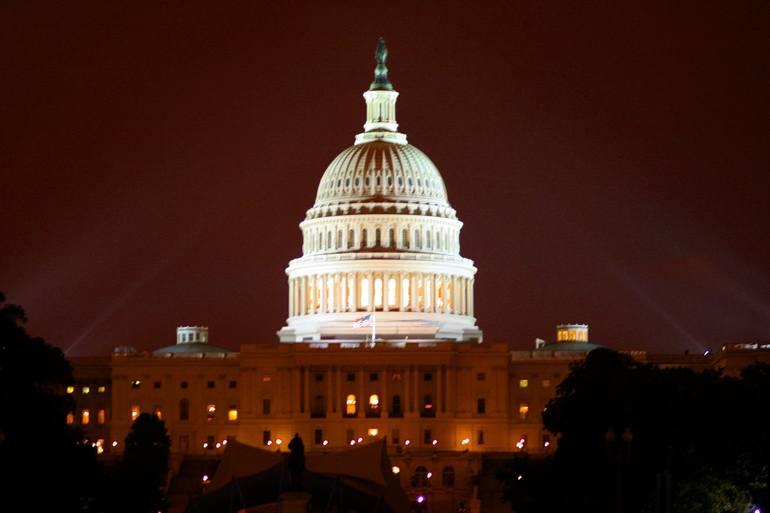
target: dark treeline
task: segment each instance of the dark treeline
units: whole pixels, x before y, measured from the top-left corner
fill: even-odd
[[[72,397],[65,393],[66,387],[74,384],[72,368],[60,350],[48,344],[41,338],[30,336],[25,329],[26,317],[22,307],[5,303],[5,296],[0,292],[0,511],[37,511],[131,513],[162,512],[167,506],[162,492],[168,468],[169,442],[164,423],[154,416],[143,414],[137,418],[127,438],[123,458],[108,467],[97,461],[95,448],[84,442],[84,433],[66,423],[67,413],[76,409]]]
[[[770,461],[770,364],[755,364],[743,370],[741,378],[726,377],[715,371],[696,372],[682,368],[663,368],[638,362],[626,355],[606,349],[596,349],[585,360],[574,365],[543,413],[544,427],[557,436],[558,446],[555,453],[545,458],[530,458],[523,454],[517,455],[498,475],[504,482],[505,497],[517,513],[745,513],[760,508],[762,512],[770,511],[768,492],[768,465]]]

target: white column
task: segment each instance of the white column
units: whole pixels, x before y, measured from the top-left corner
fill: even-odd
[[[468,315],[473,316],[474,316],[474,296],[473,292],[474,286],[474,281],[475,281],[472,277],[469,281],[468,302],[469,303],[468,308],[469,312]]]
[[[442,295],[443,299],[442,312],[446,313],[450,311],[449,304],[449,287],[448,285],[449,275],[444,274],[442,277]],[[442,236],[443,239],[443,233]]]
[[[412,272],[409,277],[410,281],[410,306],[409,310],[414,312],[417,311],[417,273]]]
[[[402,285],[403,273],[398,272],[395,276],[396,282],[396,306],[397,310],[403,312],[404,310]]]
[[[374,275],[373,271],[368,273],[369,287],[368,293],[369,297],[369,311],[375,311],[374,300]]]
[[[358,287],[357,285],[358,273],[353,272],[352,275],[351,291],[352,299],[351,311],[356,311],[358,307]]]
[[[434,312],[440,313],[438,306],[438,300],[439,296],[438,291],[438,281],[437,279],[439,275],[437,274],[432,274],[432,289],[431,291],[433,295],[433,299],[432,306]]]

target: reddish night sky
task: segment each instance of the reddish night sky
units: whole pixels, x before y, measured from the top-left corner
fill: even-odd
[[[316,185],[329,162],[352,142],[364,122],[363,92],[372,79],[376,38],[381,35],[388,41],[390,77],[398,91],[401,130],[438,165],[462,222],[462,252],[478,266],[476,311],[487,340],[506,340],[515,348],[530,348],[536,336],[551,339],[557,322],[589,322],[593,341],[615,347],[677,352],[770,337],[770,2],[745,0],[740,2],[644,2],[622,8],[615,2],[448,3],[398,2],[292,2],[282,8],[255,1],[225,7],[218,2],[146,2],[139,6],[10,1],[0,5],[0,209],[0,290],[28,311],[30,331],[77,355],[106,354],[117,344],[146,349],[173,343],[177,324],[210,325],[213,343],[236,349],[240,343],[274,342],[287,313],[285,267],[302,250],[298,223],[314,201]]]

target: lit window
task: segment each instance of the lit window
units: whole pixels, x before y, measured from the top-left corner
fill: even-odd
[[[368,436],[375,437],[378,435],[378,429],[376,428],[369,428],[368,431]]]
[[[231,406],[228,411],[228,421],[237,421],[238,419],[238,411],[235,406]]]
[[[346,399],[346,414],[349,415],[355,415],[356,413],[356,399],[355,395],[351,394],[349,394]]]
[[[410,306],[410,282],[408,278],[404,278],[402,281],[402,306],[406,307]]]
[[[381,307],[383,303],[383,282],[381,278],[376,278],[374,282],[374,301],[376,307]]]
[[[397,300],[396,281],[394,278],[390,278],[387,283],[388,283],[388,305],[392,307],[396,305]]]
[[[547,388],[550,387],[551,384],[550,379],[543,379],[541,383],[543,388]]]
[[[379,399],[377,394],[371,394],[369,398],[369,405],[370,409],[377,409],[379,406]]]
[[[101,425],[105,423],[106,419],[106,413],[105,409],[99,409],[97,413],[97,423]]]
[[[519,406],[519,417],[523,420],[527,419],[528,417],[529,411],[529,407],[527,403],[521,403]]]
[[[105,393],[107,387],[102,385],[97,388],[97,393]]]
[[[137,389],[140,387],[141,383],[141,381],[139,380],[134,380],[131,382],[131,386],[133,389]]]
[[[140,407],[137,405],[132,405],[131,408],[131,420],[134,421],[140,415],[141,411]]]
[[[362,278],[361,282],[360,293],[360,298],[359,305],[364,308],[369,307],[369,282],[368,278]]]
[[[155,406],[153,410],[153,415],[155,416],[160,420],[162,420],[162,412],[159,406]]]
[[[212,422],[215,418],[216,414],[216,406],[213,404],[209,404],[206,409],[207,415],[207,420]]]
[[[82,394],[89,394],[90,392],[90,387],[88,386],[83,386],[81,390]]]
[[[69,386],[67,387],[66,388],[66,392],[69,394],[73,394],[74,392],[74,386]]]
[[[66,417],[66,421],[67,425],[71,425],[74,424],[74,413],[72,412],[68,412]]]
[[[327,294],[326,305],[327,310],[333,311],[334,306],[334,280],[330,276],[327,280],[326,289]]]
[[[271,380],[271,376],[267,375],[263,375],[262,378],[262,382],[270,382]]]
[[[529,383],[528,379],[520,379],[519,382],[519,387],[522,388],[528,388],[529,384]]]

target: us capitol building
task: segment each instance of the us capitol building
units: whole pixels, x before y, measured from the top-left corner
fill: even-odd
[[[499,503],[498,486],[486,468],[514,452],[544,453],[555,449],[554,436],[543,429],[540,414],[573,363],[593,349],[586,324],[558,325],[553,343],[538,341],[531,351],[511,351],[507,343],[486,342],[474,316],[475,264],[460,254],[461,222],[449,202],[444,180],[432,160],[409,142],[396,121],[397,92],[387,76],[385,44],[381,39],[376,52],[375,78],[364,95],[366,109],[364,131],[329,164],[320,181],[315,201],[300,224],[303,254],[288,264],[288,317],[274,344],[243,344],[237,353],[211,344],[207,327],[189,326],[177,328],[176,343],[147,353],[120,346],[109,358],[76,358],[73,362],[78,386],[69,387],[78,405],[67,421],[82,427],[105,456],[118,453],[134,419],[142,412],[154,413],[165,421],[172,443],[172,472],[193,479],[234,440],[271,451],[284,451],[295,431],[303,438],[308,453],[335,452],[385,439],[393,468],[408,496],[433,512],[510,510]],[[767,352],[750,347],[729,347],[709,355],[631,353],[640,360],[701,369],[718,367],[734,373]],[[172,477],[169,493],[185,494]]]

